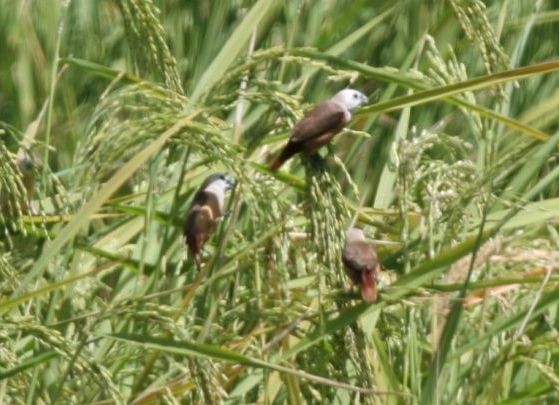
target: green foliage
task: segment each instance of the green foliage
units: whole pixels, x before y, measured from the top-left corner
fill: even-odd
[[[460,0],[434,1],[299,0],[169,1],[139,0],[0,2],[0,141],[0,403],[347,403],[552,403],[559,400],[558,200],[557,136],[559,17],[553,1]],[[355,113],[352,123],[318,157],[290,159],[278,173],[266,168],[285,142],[293,125],[314,104],[348,85],[366,92],[372,102]],[[204,177],[215,172],[228,172],[238,183],[227,199],[228,211],[202,253],[202,271],[198,273],[182,237],[185,212]],[[380,300],[372,306],[361,301],[339,263],[345,231],[354,220],[375,241],[382,265]]]

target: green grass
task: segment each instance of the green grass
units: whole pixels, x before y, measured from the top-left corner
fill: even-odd
[[[452,0],[445,2],[393,1],[217,1],[135,0],[17,2],[0,0],[0,247],[0,403],[389,403],[556,403],[559,399],[558,309],[559,218],[558,155],[559,14],[556,1]],[[290,128],[313,104],[348,86],[363,90],[372,102],[357,111],[350,127],[321,152],[325,159],[321,168],[296,156],[275,174],[266,167],[288,138]],[[204,249],[202,272],[197,271],[181,236],[184,218],[194,192],[206,176],[217,171],[229,172],[238,183],[226,202],[230,211]],[[380,300],[372,305],[364,304],[344,273],[339,259],[345,231],[353,219],[375,241],[383,266]],[[22,172],[19,160],[32,158],[34,167]]]

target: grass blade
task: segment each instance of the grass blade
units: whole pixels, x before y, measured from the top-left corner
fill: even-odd
[[[259,0],[251,9],[243,20],[222,48],[220,52],[214,59],[209,67],[205,71],[192,92],[191,100],[194,103],[198,102],[202,95],[211,91],[213,87],[217,82],[225,73],[234,61],[246,47],[248,41],[253,32],[266,15],[281,3],[273,0]]]
[[[143,335],[125,334],[115,334],[106,336],[114,339],[132,343],[140,344],[147,348],[164,352],[168,352],[188,356],[224,361],[230,363],[273,370],[288,374],[314,382],[352,391],[373,394],[386,394],[401,395],[398,393],[394,393],[380,392],[376,390],[363,388],[339,382],[298,370],[293,369],[241,354],[222,347],[208,344],[195,343],[186,341],[176,341],[172,339],[168,339],[156,338]]]

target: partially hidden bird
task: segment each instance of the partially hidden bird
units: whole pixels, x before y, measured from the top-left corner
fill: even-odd
[[[367,102],[368,98],[362,93],[353,89],[344,89],[339,92],[332,98],[319,104],[300,120],[292,129],[288,143],[270,166],[270,170],[275,171],[279,169],[283,163],[297,153],[302,153],[309,156],[322,146],[326,144],[350,122],[352,115],[352,111],[356,108]]]
[[[201,254],[202,248],[214,231],[219,218],[224,214],[224,207],[226,191],[232,188],[235,183],[233,179],[222,173],[213,174],[206,178],[196,193],[187,214],[183,231],[189,251],[192,255],[199,271],[201,268]]]
[[[23,190],[15,189],[20,192],[15,192],[14,189],[10,190],[0,190],[0,213],[5,215],[9,212],[13,214],[18,211],[21,213],[32,213],[30,202],[32,198],[35,186],[35,164],[31,158],[24,157],[17,160],[16,164],[17,168],[16,174],[19,178],[19,185],[23,186]],[[14,182],[10,182],[10,184],[14,184]]]
[[[347,231],[346,240],[342,255],[342,259],[346,272],[354,284],[359,286],[362,298],[366,301],[371,303],[376,302],[378,294],[377,287],[377,283],[380,270],[380,263],[376,252],[373,246],[366,241],[363,231],[356,228],[351,228]]]

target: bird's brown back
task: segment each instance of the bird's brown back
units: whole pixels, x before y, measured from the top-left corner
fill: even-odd
[[[184,229],[184,234],[188,245],[192,252],[199,253],[202,245],[208,240],[210,235],[215,228],[216,221],[221,214],[221,210],[217,199],[214,194],[202,190],[197,192],[186,219]]]
[[[378,267],[379,264],[378,257],[373,247],[365,241],[353,241],[346,244],[343,251],[342,258],[344,265],[355,271],[375,271]]]
[[[317,106],[300,121],[295,126],[292,131],[290,138],[290,143],[303,142],[329,132],[338,132],[347,124],[346,115],[348,112],[344,107],[337,103],[332,101],[326,101]]]

